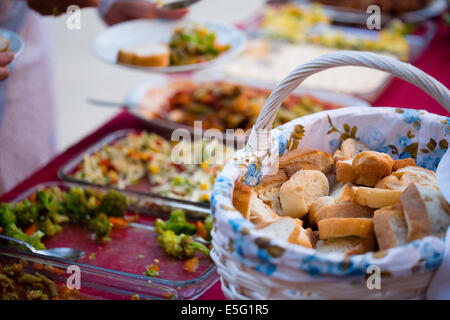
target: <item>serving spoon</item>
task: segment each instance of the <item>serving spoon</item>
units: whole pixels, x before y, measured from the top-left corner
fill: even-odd
[[[29,250],[34,253],[63,259],[71,260],[75,261],[85,256],[85,252],[77,249],[64,247],[55,248],[43,250],[38,250],[29,244],[22,240],[17,239],[0,234],[0,239],[2,239],[14,242],[20,244],[24,246]]]

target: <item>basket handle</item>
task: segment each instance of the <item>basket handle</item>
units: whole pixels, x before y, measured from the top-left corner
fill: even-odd
[[[367,67],[391,73],[396,76],[415,85],[423,90],[431,96],[445,108],[450,113],[450,91],[441,83],[421,70],[408,63],[401,62],[396,59],[375,54],[368,52],[346,51],[341,51],[323,55],[304,64],[294,69],[285,79],[280,82],[267,99],[258,117],[250,135],[247,146],[256,151],[257,141],[261,142],[261,138],[258,139],[256,132],[266,131],[272,129],[272,125],[278,111],[282,103],[294,89],[310,76],[320,71],[335,67],[344,66],[358,66]],[[261,150],[261,145],[260,143],[258,149]]]

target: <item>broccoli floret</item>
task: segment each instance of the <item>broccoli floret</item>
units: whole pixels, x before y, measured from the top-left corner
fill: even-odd
[[[100,242],[110,239],[108,238],[112,228],[112,224],[110,223],[107,215],[103,213],[99,213],[96,217],[89,221],[88,227],[92,230],[94,231],[97,240],[102,241]]]
[[[207,235],[205,239],[208,241],[211,241],[211,237],[212,223],[212,219],[210,214],[205,220],[204,222],[204,226],[207,233]]]
[[[67,211],[61,198],[61,190],[55,188],[48,190],[41,190],[36,193],[35,200],[41,210],[47,211],[46,213],[51,219],[53,223],[58,224],[69,222],[70,218],[66,215]]]
[[[28,236],[20,229],[14,224],[8,224],[3,231],[3,234],[10,237],[20,240],[24,241],[31,245],[36,249],[40,250],[45,248],[46,247],[42,244],[41,239],[44,235],[41,231],[37,231],[32,235],[30,237]]]
[[[177,258],[181,258],[190,257],[194,256],[195,252],[199,251],[208,256],[209,254],[209,249],[204,246],[203,244],[193,241],[189,235],[183,234],[177,235],[171,230],[167,230],[162,233],[157,238],[158,243],[160,243],[168,254]]]
[[[14,213],[16,217],[16,225],[21,228],[25,228],[32,224],[36,223],[37,219],[39,215],[39,207],[35,204],[31,202],[27,199],[26,199],[21,202],[15,203],[12,208]]]
[[[2,228],[6,228],[7,225],[11,224],[15,224],[16,220],[16,218],[10,206],[6,203],[2,203],[0,206],[0,225]]]
[[[127,200],[125,196],[114,190],[109,190],[102,198],[99,206],[98,211],[106,214],[107,216],[122,217],[125,215],[127,206]]]
[[[177,234],[186,234],[190,235],[195,234],[197,229],[194,225],[186,221],[185,213],[181,210],[178,210],[171,212],[169,219],[165,221],[158,219],[155,222],[155,232],[162,234],[166,230],[170,230]]]
[[[62,230],[61,226],[58,225],[53,223],[51,219],[49,217],[45,217],[45,219],[41,222],[39,224],[39,228],[45,235],[46,236],[52,236],[56,234]]]
[[[65,207],[70,214],[71,220],[76,223],[86,223],[90,218],[91,210],[85,194],[82,188],[71,188],[69,192],[66,195]]]

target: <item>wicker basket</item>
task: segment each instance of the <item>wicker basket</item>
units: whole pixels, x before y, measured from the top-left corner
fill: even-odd
[[[267,152],[271,134],[267,135],[282,101],[303,81],[310,75],[328,68],[350,65],[368,67],[388,72],[419,87],[429,94],[450,112],[450,92],[445,86],[412,65],[370,53],[342,51],[320,57],[295,69],[274,89],[265,104],[249,138],[246,149],[238,151],[216,180],[211,200],[214,226],[212,234],[214,247],[211,256],[217,265],[225,296],[231,299],[420,299],[425,297],[426,290],[435,271],[442,261],[444,254],[444,245],[442,239],[429,237],[387,251],[347,257],[337,254],[317,254],[315,250],[293,245],[274,239],[268,239],[240,214],[232,205],[232,196],[234,181],[239,178],[253,186],[272,164],[257,166],[258,162]],[[422,111],[387,108],[373,108],[360,111],[355,108],[345,108],[341,110],[326,111],[298,119],[271,131],[272,137],[276,131],[280,145],[279,155],[283,153],[286,143],[290,143],[296,128],[310,125],[320,133],[324,125],[332,124],[330,116],[338,120],[353,117],[364,120],[384,129],[383,123],[403,123],[392,127],[416,128],[417,139],[416,150],[422,146],[430,136],[442,142],[444,153],[449,144],[442,138],[448,134],[442,123],[448,124],[448,119]],[[366,279],[367,266],[375,264],[380,267],[382,283],[380,290],[368,290]],[[320,136],[309,133],[308,139],[301,140],[299,145],[331,150],[333,146],[325,146]],[[441,154],[435,153],[431,166],[440,160]],[[430,157],[418,156],[422,162],[429,161]],[[418,118],[404,117],[412,112]],[[408,137],[414,136],[409,130]]]

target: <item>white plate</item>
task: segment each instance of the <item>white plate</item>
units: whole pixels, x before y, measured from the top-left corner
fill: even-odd
[[[246,40],[244,34],[232,25],[208,20],[198,20],[192,21],[187,19],[180,21],[142,20],[137,20],[121,23],[110,28],[101,33],[93,42],[93,51],[95,55],[103,61],[121,66],[143,70],[151,72],[164,73],[185,72],[197,70],[209,67],[220,62],[227,61],[241,52],[245,45]],[[209,30],[215,33],[217,42],[221,44],[229,44],[231,48],[214,59],[203,63],[178,66],[158,67],[144,67],[121,64],[117,64],[116,60],[119,49],[137,45],[168,42],[174,30],[183,25],[195,24],[199,23],[205,26]]]
[[[0,33],[2,36],[10,41],[9,50],[14,52],[16,58],[20,55],[23,50],[24,46],[24,43],[22,39],[17,33],[4,29],[0,29]]]

